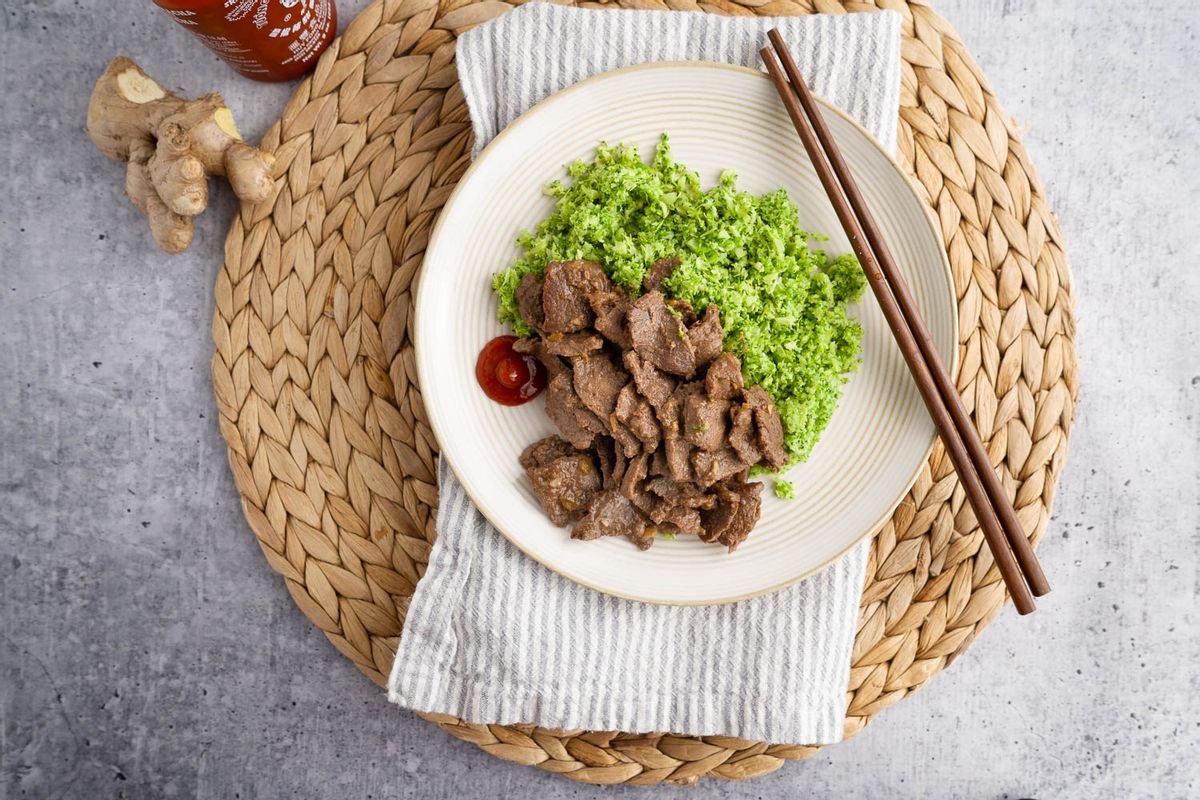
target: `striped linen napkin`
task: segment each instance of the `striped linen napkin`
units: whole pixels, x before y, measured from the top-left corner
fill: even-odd
[[[439,467],[438,537],[410,607],[388,685],[389,700],[415,710],[455,715],[473,723],[532,723],[551,728],[682,732],[812,744],[835,742],[842,738],[850,657],[869,546],[867,541],[817,575],[770,595],[725,605],[690,607],[652,605],[619,599],[575,584],[528,558],[486,522],[443,462]],[[476,152],[525,110],[554,92],[597,73],[633,64],[664,60],[703,60],[759,67],[758,49],[773,26],[797,47],[796,60],[815,91],[847,111],[887,147],[894,148],[898,113],[900,64],[899,16],[893,12],[789,18],[734,18],[695,13],[614,10],[594,11],[537,3],[525,5],[463,35],[457,43],[458,71],[473,125]]]

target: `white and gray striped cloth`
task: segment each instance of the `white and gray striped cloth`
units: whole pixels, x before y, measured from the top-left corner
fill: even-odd
[[[816,576],[767,596],[721,606],[671,607],[626,601],[579,586],[539,565],[506,540],[473,506],[447,466],[439,467],[438,538],[410,606],[389,682],[389,700],[418,711],[448,713],[476,723],[535,723],[546,727],[720,734],[780,742],[829,743],[842,737],[849,664],[869,545],[865,543]],[[706,60],[756,66],[768,29],[778,26],[814,90],[849,112],[888,147],[894,147],[899,97],[899,17],[894,12],[793,18],[733,18],[694,13],[577,9],[529,3],[467,33],[457,43],[458,70],[473,124],[477,150],[530,106],[558,90],[601,71],[654,60]]]

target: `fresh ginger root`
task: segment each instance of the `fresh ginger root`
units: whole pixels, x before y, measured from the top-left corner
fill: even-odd
[[[100,151],[110,158],[128,162],[125,189],[131,200],[148,217],[153,237],[161,249],[172,254],[186,250],[193,236],[192,218],[206,207],[208,197],[207,176],[226,175],[236,195],[244,201],[261,202],[271,197],[274,187],[271,173],[274,157],[243,141],[220,94],[213,93],[188,101],[166,91],[130,59],[120,55],[112,60],[94,88],[88,107],[87,132]]]

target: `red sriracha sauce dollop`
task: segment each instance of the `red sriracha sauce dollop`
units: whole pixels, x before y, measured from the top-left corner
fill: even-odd
[[[476,379],[486,395],[495,402],[509,406],[521,405],[537,396],[546,387],[547,377],[545,367],[531,355],[517,352],[512,348],[518,337],[510,335],[496,337],[486,344],[479,354],[476,365]]]

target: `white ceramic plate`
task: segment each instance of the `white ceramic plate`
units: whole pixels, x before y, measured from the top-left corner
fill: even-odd
[[[579,543],[547,520],[516,461],[526,444],[556,431],[544,414],[542,398],[515,409],[495,404],[483,394],[474,377],[474,362],[484,343],[506,331],[497,322],[490,277],[518,257],[515,237],[553,211],[542,186],[564,176],[563,165],[592,156],[598,141],[634,143],[648,156],[662,131],[669,133],[673,155],[710,185],[726,167],[739,174],[739,187],[759,194],[783,186],[799,209],[802,228],[827,235],[829,252],[849,252],[848,242],[768,78],[752,70],[711,64],[666,63],[616,70],[574,85],[530,109],[483,150],[445,206],[428,246],[418,291],[415,339],[422,394],[442,453],[480,510],[516,546],[549,568],[584,585],[622,597],[656,603],[699,604],[729,602],[782,588],[820,569],[877,528],[905,495],[929,453],[936,432],[871,292],[852,311],[864,328],[862,365],[846,386],[840,405],[809,460],[788,471],[798,496],[789,502],[775,498],[767,482],[761,519],[747,541],[734,554],[688,537],[659,541],[645,553],[623,538]],[[946,255],[933,221],[898,168],[871,137],[847,117],[825,105],[828,122],[947,362],[957,356],[957,307]]]

